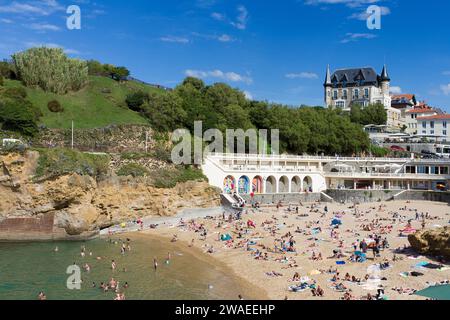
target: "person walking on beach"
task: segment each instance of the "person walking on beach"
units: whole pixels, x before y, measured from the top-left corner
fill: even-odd
[[[115,260],[112,260],[111,267],[114,272],[116,268],[116,265]]]
[[[156,272],[158,267],[158,263],[156,257],[154,259],[154,271]]]

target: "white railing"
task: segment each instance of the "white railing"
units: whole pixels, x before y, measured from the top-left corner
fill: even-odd
[[[225,160],[276,160],[281,161],[286,160],[303,162],[306,161],[315,161],[320,162],[320,161],[363,162],[393,162],[405,164],[406,163],[441,163],[450,164],[450,159],[422,159],[400,158],[391,158],[369,157],[346,157],[334,156],[336,157],[328,156],[307,156],[285,155],[274,155],[252,154],[242,154],[220,153],[211,153],[207,155],[207,157]]]

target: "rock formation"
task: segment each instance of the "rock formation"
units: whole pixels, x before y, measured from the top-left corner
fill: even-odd
[[[450,227],[437,228],[439,229],[427,230],[421,231],[413,235],[410,235],[408,239],[412,247],[417,251],[423,254],[434,256],[443,256],[448,259],[450,258]]]
[[[174,189],[159,189],[154,187],[144,179],[124,178],[113,176],[99,182],[88,176],[82,176],[75,174],[68,175],[37,183],[33,182],[31,178],[36,167],[38,156],[37,152],[27,152],[25,156],[15,155],[0,156],[0,240],[45,239],[85,238],[90,237],[100,229],[116,224],[138,218],[150,216],[172,216],[186,208],[203,208],[214,207],[220,204],[219,192],[204,182],[193,181],[179,184]],[[53,216],[53,234],[44,234],[48,227],[43,227],[43,221],[49,221],[49,215]],[[30,219],[37,220],[30,224]]]

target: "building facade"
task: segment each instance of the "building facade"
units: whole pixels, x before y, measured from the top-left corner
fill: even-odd
[[[390,83],[391,80],[388,74],[387,67],[384,66],[380,76],[374,69],[370,67],[347,69],[341,69],[331,72],[328,65],[324,86],[324,98],[326,107],[338,108],[349,113],[353,104],[358,104],[364,108],[371,104],[380,104],[384,105],[387,115],[387,126],[395,128],[401,128],[404,124],[403,119],[401,115],[401,111],[391,106]]]
[[[425,137],[433,137],[440,142],[450,142],[450,114],[435,114],[433,115],[417,117],[417,127],[418,135],[421,135]]]
[[[437,160],[373,158],[310,157],[309,156],[270,155],[231,154],[211,154],[205,158],[202,168],[210,184],[221,189],[224,194],[238,194],[243,196],[252,194],[285,194],[318,193],[329,189],[398,190],[442,190],[442,186],[449,187],[450,175],[450,161],[441,159]]]

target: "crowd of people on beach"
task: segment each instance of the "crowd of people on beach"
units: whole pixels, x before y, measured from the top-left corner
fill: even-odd
[[[416,256],[406,244],[399,248],[391,248],[391,237],[403,237],[417,230],[412,226],[420,222],[423,229],[432,221],[436,221],[442,219],[427,212],[422,212],[408,205],[389,212],[385,204],[373,205],[368,209],[364,209],[357,203],[344,204],[344,208],[332,212],[327,205],[319,202],[305,205],[301,202],[295,205],[286,205],[281,201],[270,207],[254,202],[237,211],[224,211],[220,217],[211,217],[180,222],[177,226],[179,230],[197,234],[205,253],[212,254],[226,250],[244,250],[252,260],[274,262],[280,263],[280,270],[271,270],[263,273],[270,278],[281,278],[285,276],[283,270],[300,269],[303,264],[298,261],[306,255],[312,264],[317,265],[317,270],[312,271],[313,275],[330,274],[327,287],[332,291],[340,293],[343,300],[378,300],[387,299],[386,289],[390,280],[385,276],[380,276],[383,271],[390,270],[396,262],[403,261],[407,256],[414,260]],[[310,290],[312,297],[321,298],[327,296],[327,288],[306,276],[300,276],[299,272],[295,271],[287,290],[291,292],[302,292]],[[361,274],[337,271],[353,264],[359,264],[365,272]],[[398,288],[394,286],[391,290],[403,295],[416,293],[416,289],[406,288]],[[372,292],[359,296],[355,295],[354,289],[366,286]],[[356,228],[346,228],[344,219],[355,219]],[[322,243],[332,243],[334,247],[329,254],[323,251]],[[338,268],[334,268],[325,269],[318,267],[328,262],[335,262]],[[297,245],[297,237],[306,237],[307,241]],[[258,216],[267,216],[271,212],[271,217],[258,222]],[[299,223],[287,223],[289,217],[294,217]],[[197,239],[193,238],[188,247],[193,247]],[[208,236],[213,234],[218,234],[213,238]]]

